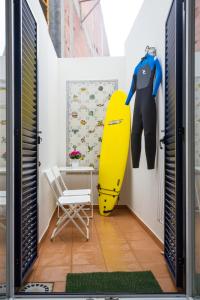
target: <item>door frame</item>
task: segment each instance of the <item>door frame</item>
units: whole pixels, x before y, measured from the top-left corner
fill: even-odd
[[[186,115],[186,180],[186,259],[187,257],[186,266],[186,289],[187,295],[191,297],[194,296],[195,265],[195,191],[194,189],[195,175],[194,171],[195,169],[194,146],[195,148],[194,139],[194,102],[195,98],[194,91],[194,80],[195,62],[194,58],[195,32],[195,0],[186,0],[186,52],[185,75],[186,88],[185,93]]]
[[[7,298],[14,297],[14,51],[13,12],[13,0],[5,0],[6,6],[6,71],[6,84],[7,88],[6,95],[6,117],[9,122],[7,122],[6,131],[6,137],[7,141],[6,150],[7,157],[6,166],[6,232],[7,230],[6,239],[6,283],[7,287],[6,292]]]
[[[193,295],[194,273],[194,192],[193,185],[194,175],[193,164],[194,166],[193,155],[194,145],[192,144],[194,135],[194,129],[191,122],[193,120],[194,106],[193,108],[194,92],[193,86],[194,80],[194,60],[192,56],[193,52],[194,36],[194,25],[192,21],[194,20],[194,0],[186,0],[186,84],[186,113],[187,111],[186,120],[187,124],[186,131],[186,217],[186,256],[187,260],[186,281],[186,296],[182,295],[178,296],[179,299],[187,299]],[[6,77],[7,83],[7,120],[10,120],[7,123],[7,174],[6,178],[7,182],[7,263],[7,298],[15,298],[14,288],[14,204],[14,108],[14,82],[13,78],[14,70],[13,61],[14,57],[13,28],[13,2],[16,0],[6,0],[6,17],[7,39],[6,55],[7,73]],[[133,297],[127,296],[127,298],[123,296],[118,298],[125,299],[156,299],[154,298],[161,299],[177,299],[177,295],[170,294],[166,294],[162,296],[146,295]],[[64,295],[60,296],[55,294],[54,296],[50,295],[38,295],[39,298],[62,298],[75,299],[76,297]],[[38,299],[35,295],[30,297],[24,297],[23,299],[29,298]],[[94,295],[95,299],[98,296]],[[23,298],[18,296],[16,298]]]

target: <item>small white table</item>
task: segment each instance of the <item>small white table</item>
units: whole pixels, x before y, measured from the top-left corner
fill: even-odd
[[[73,174],[77,174],[86,173],[90,174],[90,180],[91,196],[91,213],[90,218],[93,218],[93,176],[94,168],[92,167],[83,167],[81,166],[74,168],[70,166],[65,166],[67,167],[59,167],[60,172],[70,173]]]

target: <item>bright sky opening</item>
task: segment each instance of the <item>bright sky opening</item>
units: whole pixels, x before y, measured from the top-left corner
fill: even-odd
[[[144,0],[101,0],[101,4],[104,18],[105,26],[108,39],[108,42],[111,56],[123,56],[124,52],[125,42],[130,32],[136,18],[140,10]]]
[[[0,0],[0,56],[2,56],[4,52],[5,48],[5,1]]]

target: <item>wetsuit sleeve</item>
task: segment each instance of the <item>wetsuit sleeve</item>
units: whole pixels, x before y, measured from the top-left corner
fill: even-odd
[[[160,85],[162,78],[162,71],[160,63],[158,59],[156,59],[155,62],[155,66],[156,68],[155,73],[155,77],[154,82],[153,91],[152,95],[155,97],[157,95],[158,89]]]
[[[133,97],[134,94],[136,90],[137,73],[137,70],[138,66],[137,66],[134,71],[133,78],[132,76],[132,81],[129,93],[125,103],[127,105],[129,105],[130,102],[132,97]]]

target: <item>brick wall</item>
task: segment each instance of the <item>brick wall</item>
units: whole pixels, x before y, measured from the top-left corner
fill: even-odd
[[[73,6],[73,12],[74,30],[74,47],[73,56],[76,57],[85,57],[92,56],[92,51],[91,51],[84,31],[81,25],[80,18],[77,12]]]
[[[83,24],[81,24],[80,11],[80,5],[78,0],[64,0],[62,8],[60,6],[58,2],[56,2],[61,0],[49,0],[50,9],[49,7],[50,14],[49,27],[51,36],[58,56],[71,57],[105,56],[109,56],[109,52],[106,33],[105,30],[102,12],[100,4],[98,5],[88,17]],[[82,17],[86,16],[86,15],[90,10],[95,3],[95,1],[90,1],[82,3]],[[57,27],[59,32],[55,32]],[[61,9],[65,10],[62,14]]]
[[[109,55],[109,52],[107,38],[105,30],[103,16],[102,12],[101,5],[98,5],[93,11],[89,17],[84,21],[84,25],[85,29],[88,33],[89,36],[92,43],[93,50],[96,56],[105,56]],[[90,2],[85,2],[82,6],[83,17],[87,14],[94,4],[96,2],[92,1]]]

